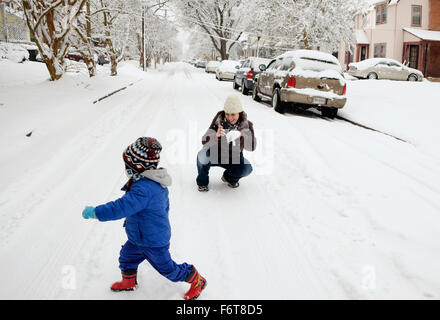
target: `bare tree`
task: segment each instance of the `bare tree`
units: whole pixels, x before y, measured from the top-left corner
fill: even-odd
[[[185,1],[177,0],[175,4],[182,16],[182,20],[188,25],[192,26],[196,25],[208,35],[215,50],[219,52],[222,60],[228,59],[230,50],[237,42],[243,32],[240,28],[244,28],[241,24],[243,20],[240,11],[245,3],[245,0],[189,0]]]

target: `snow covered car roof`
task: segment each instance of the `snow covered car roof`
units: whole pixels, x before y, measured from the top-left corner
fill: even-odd
[[[247,58],[251,61],[251,67],[255,69],[259,67],[262,63],[263,64],[267,66],[270,63],[271,59],[262,58],[258,57],[251,57]]]
[[[210,61],[207,63],[207,67],[212,67],[220,65],[220,62],[218,61]]]
[[[235,72],[236,70],[236,68],[235,67],[240,65],[241,64],[237,61],[229,60],[225,60],[223,61],[222,61],[218,68],[219,70],[224,71]]]
[[[282,58],[284,59],[291,58],[295,61],[295,69],[291,72],[292,76],[299,76],[311,78],[324,78],[322,77],[338,79],[343,83],[345,81],[342,75],[342,68],[337,58],[330,54],[323,52],[312,50],[296,50],[287,52],[277,57],[277,59]]]
[[[349,66],[354,66],[359,70],[364,70],[374,66],[381,62],[389,63],[392,62],[396,63],[400,65],[401,65],[401,63],[393,59],[389,58],[369,58],[371,59],[362,60],[364,61],[350,63]]]
[[[292,50],[294,51],[290,51],[286,52],[276,58],[281,58],[290,57],[296,59],[307,59],[319,61],[320,60],[330,63],[334,64],[339,65],[339,62],[337,58],[332,55],[328,53],[323,52],[314,50]]]

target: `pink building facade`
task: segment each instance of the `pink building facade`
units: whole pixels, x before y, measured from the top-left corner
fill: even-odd
[[[375,57],[382,57],[391,58],[406,64],[423,72],[426,77],[440,77],[440,0],[370,0],[371,6],[368,11],[355,17],[355,31],[356,45],[350,49],[341,44],[338,57],[342,66],[348,67],[349,62],[356,62]]]

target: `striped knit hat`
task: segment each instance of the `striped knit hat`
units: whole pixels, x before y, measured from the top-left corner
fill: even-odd
[[[136,173],[141,173],[147,170],[152,169],[156,169],[158,165],[160,158],[160,154],[162,147],[158,140],[154,138],[148,137],[139,137],[134,143],[127,147],[123,154],[123,159],[125,163],[126,171],[127,175],[130,177]]]

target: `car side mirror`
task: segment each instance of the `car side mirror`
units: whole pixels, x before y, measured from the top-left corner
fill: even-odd
[[[261,71],[265,71],[266,69],[266,65],[262,64],[260,66],[259,64],[259,68]]]
[[[240,66],[236,65],[238,66],[235,66],[236,69],[240,69]]]

